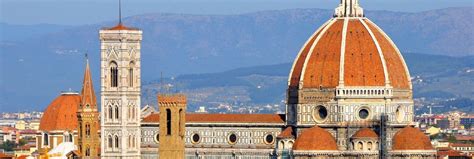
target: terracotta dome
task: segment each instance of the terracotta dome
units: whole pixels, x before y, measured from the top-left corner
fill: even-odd
[[[75,93],[63,93],[52,102],[46,109],[40,121],[39,129],[43,131],[66,130],[76,130],[78,125],[77,118],[77,114],[76,116],[78,105],[80,104],[81,98],[79,94]]]
[[[375,133],[372,129],[368,128],[362,128],[353,135],[352,138],[377,138],[379,137],[376,132]]]
[[[322,150],[338,150],[335,138],[327,131],[317,126],[316,126],[309,129],[303,131],[297,138],[293,146],[293,150],[317,150],[315,151]]]
[[[289,88],[335,88],[339,86],[391,86],[396,89],[411,89],[411,83],[408,69],[400,52],[391,39],[375,24],[364,16],[359,17],[337,17],[333,18],[324,24],[309,38],[302,48],[294,62],[289,78]]]
[[[393,145],[392,149],[395,150],[433,150],[431,143],[429,138],[417,128],[411,127],[412,126],[407,126],[396,133],[393,138]]]

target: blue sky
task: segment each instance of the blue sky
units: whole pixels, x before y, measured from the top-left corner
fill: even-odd
[[[105,21],[110,21],[117,17],[117,0],[0,0],[0,22],[5,22],[13,24],[35,24],[42,23],[71,25],[90,24]],[[339,0],[122,0],[124,16],[136,15],[138,14],[162,12],[173,13],[202,14],[235,14],[252,12],[264,10],[274,10],[298,8],[313,8],[332,9],[338,4]],[[450,7],[459,7],[474,6],[474,0],[360,0],[364,8],[368,10],[385,10],[411,12],[415,12]]]

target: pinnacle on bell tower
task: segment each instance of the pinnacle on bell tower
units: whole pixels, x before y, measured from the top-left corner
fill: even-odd
[[[359,0],[339,0],[341,1],[339,5],[335,10],[335,12],[334,16],[337,17],[364,17],[364,13],[363,9],[359,4]]]

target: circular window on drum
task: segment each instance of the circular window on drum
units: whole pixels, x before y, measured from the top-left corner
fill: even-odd
[[[358,116],[359,118],[364,120],[368,119],[370,115],[370,112],[367,108],[363,108],[358,111]]]
[[[267,134],[264,138],[265,145],[266,144],[273,144],[275,140],[275,137],[271,134]]]
[[[396,115],[396,119],[399,123],[403,122],[405,117],[405,112],[406,114],[404,107],[402,106],[398,106],[395,113]]]
[[[201,139],[200,135],[196,133],[195,132],[192,136],[191,134],[191,141],[193,144],[197,144],[200,143]]]
[[[228,143],[232,145],[237,143],[237,135],[233,133],[231,133],[228,137]]]
[[[319,105],[314,108],[312,114],[313,112],[313,116],[314,120],[318,123],[321,123],[325,121],[328,117],[328,113],[329,113],[327,108],[325,106]]]

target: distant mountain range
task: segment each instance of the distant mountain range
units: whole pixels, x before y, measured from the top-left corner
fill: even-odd
[[[148,14],[129,17],[124,19],[125,25],[141,28],[144,32],[144,37],[142,45],[142,82],[152,81],[160,78],[160,71],[166,76],[176,76],[182,74],[189,74],[209,72],[218,72],[243,67],[287,63],[292,61],[305,41],[320,25],[331,17],[333,11],[317,9],[295,9],[291,10],[268,11],[237,15],[197,15],[175,14]],[[84,65],[84,53],[88,53],[91,60],[96,90],[99,85],[99,51],[98,30],[105,26],[113,26],[116,22],[108,22],[99,24],[79,26],[41,25],[22,26],[0,23],[0,111],[17,111],[29,109],[41,110],[63,90],[71,89],[79,91]],[[463,56],[474,55],[473,34],[473,7],[467,8],[451,8],[415,13],[409,13],[382,11],[367,11],[366,15],[385,30],[400,48],[407,57],[412,53],[421,53],[454,56]],[[261,83],[276,82],[285,78],[277,76],[273,79],[267,79],[263,76],[252,76],[245,80],[261,80]],[[265,96],[268,92],[263,91],[252,98],[248,98],[249,102],[260,96]],[[419,64],[428,72],[432,71],[431,65]],[[280,90],[281,86],[267,89]],[[194,79],[191,83],[199,81]],[[276,92],[272,95],[282,94]],[[285,75],[289,73],[286,69]]]

